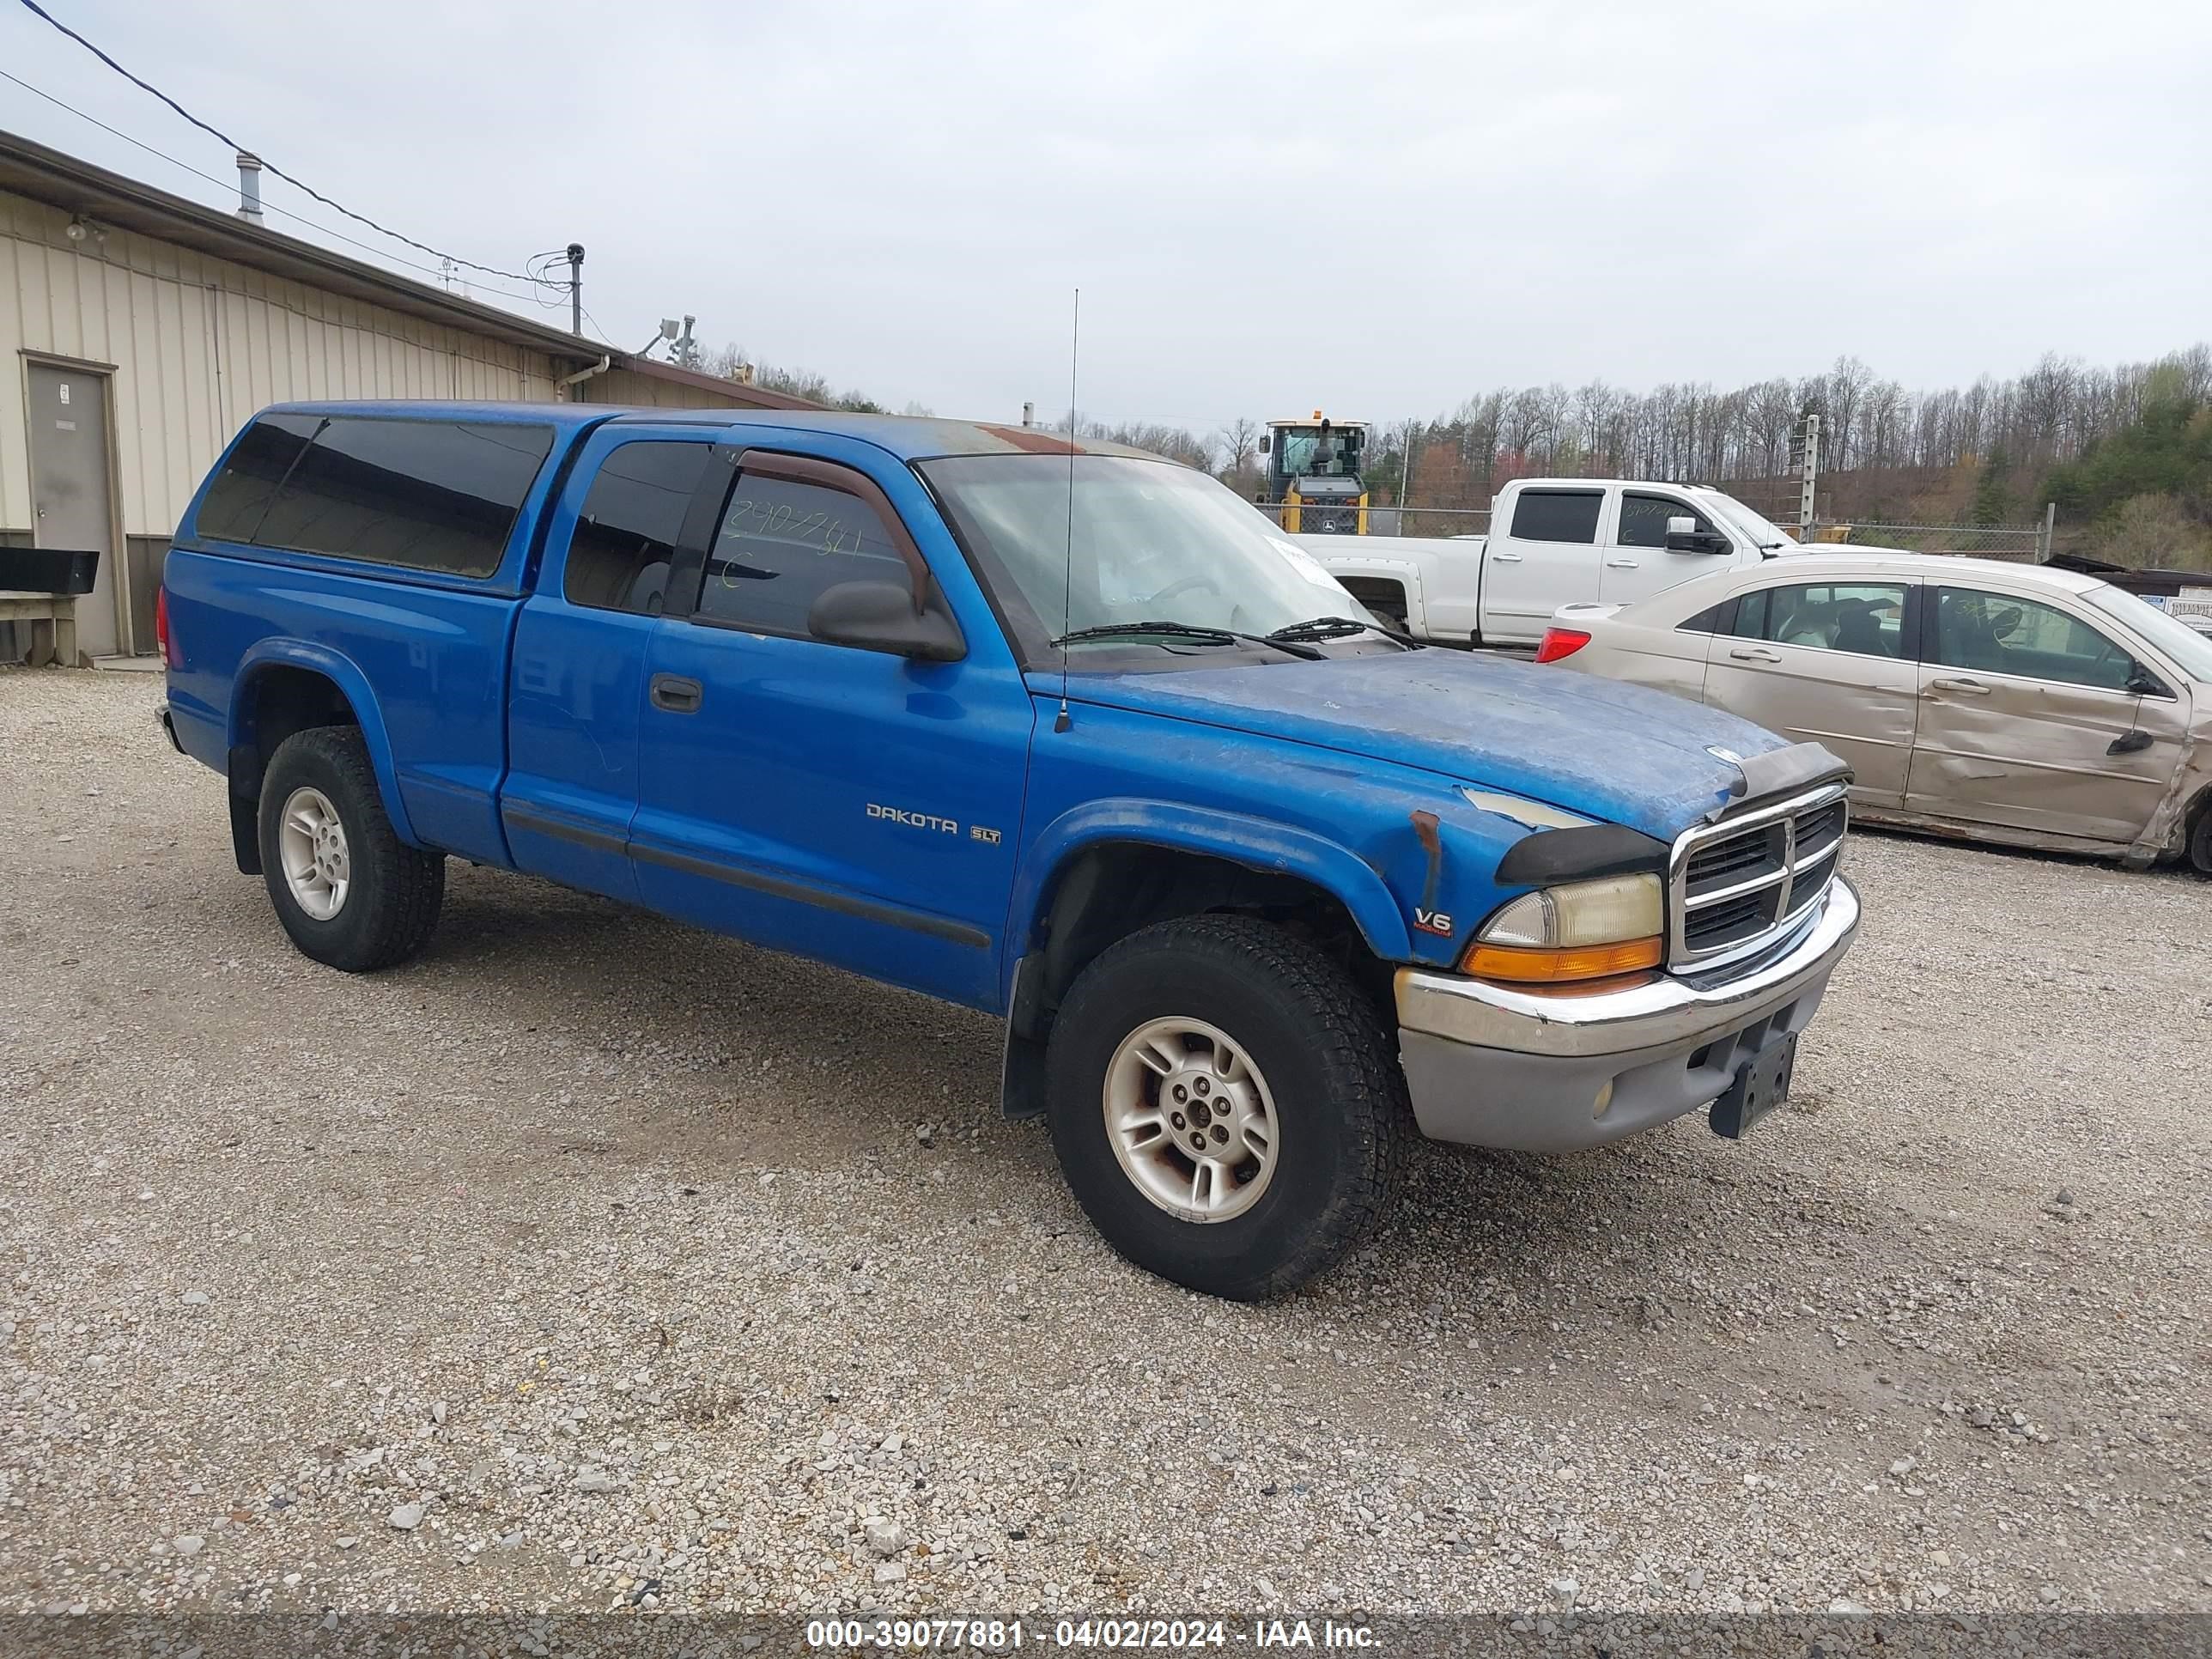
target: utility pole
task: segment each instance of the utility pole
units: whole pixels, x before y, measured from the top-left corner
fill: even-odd
[[[1797,532],[1800,541],[1809,540],[1815,513],[1819,456],[1820,417],[1816,412],[1805,415],[1801,433],[1792,442],[1792,459],[1800,478],[1800,499]]]
[[[586,251],[581,243],[573,242],[567,246],[565,254],[570,270],[569,283],[572,304],[572,333],[580,337],[583,334],[580,293],[580,271]]]

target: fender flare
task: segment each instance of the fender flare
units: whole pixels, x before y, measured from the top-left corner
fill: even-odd
[[[387,815],[399,839],[410,846],[421,846],[413,831],[399,787],[389,737],[378,703],[366,676],[352,660],[327,645],[287,637],[266,637],[256,642],[244,655],[233,678],[233,694],[228,720],[228,748],[235,749],[244,741],[243,721],[248,691],[261,670],[276,665],[319,673],[336,685],[352,707],[368,749]]]
[[[1413,955],[1404,914],[1380,873],[1352,851],[1312,831],[1241,813],[1157,799],[1122,797],[1089,801],[1054,818],[1032,842],[1018,871],[1010,905],[1002,991],[1011,1009],[1014,969],[1042,912],[1046,896],[1073,859],[1091,848],[1106,843],[1134,843],[1212,856],[1261,872],[1300,877],[1342,902],[1371,951],[1382,961],[1407,962]]]

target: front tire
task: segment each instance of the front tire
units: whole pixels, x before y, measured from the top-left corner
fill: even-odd
[[[265,884],[279,920],[295,945],[310,958],[346,972],[368,972],[393,966],[418,954],[434,930],[442,902],[444,856],[410,847],[400,840],[385,809],[366,744],[356,726],[329,726],[300,731],[280,744],[264,775],[258,809],[258,839]]]
[[[2189,841],[2188,855],[2190,862],[2199,873],[2212,877],[2212,799],[2199,805]]]
[[[1240,916],[1206,915],[1158,923],[1115,944],[1080,974],[1054,1020],[1048,1057],[1048,1124],[1061,1170],[1084,1209],[1105,1240],[1133,1263],[1188,1288],[1243,1302],[1286,1293],[1329,1267],[1370,1230],[1388,1204],[1411,1113],[1384,1023],[1346,972],[1316,949],[1276,927]]]

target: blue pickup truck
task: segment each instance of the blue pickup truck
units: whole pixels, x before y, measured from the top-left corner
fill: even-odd
[[[238,435],[184,516],[159,604],[172,742],[227,776],[234,850],[302,952],[347,972],[391,968],[425,948],[438,919],[447,858],[528,872],[1005,1018],[1004,1108],[1045,1118],[1067,1181],[1103,1237],[1135,1263],[1197,1290],[1253,1299],[1297,1285],[1339,1255],[1385,1209],[1406,1136],[1540,1152],[1592,1146],[1707,1107],[1714,1130],[1735,1137],[1786,1093],[1796,1047],[1857,925],[1858,900],[1840,873],[1847,772],[1829,753],[1658,693],[1407,641],[1385,630],[1275,526],[1211,478],[1141,453],[1018,428],[917,417],[414,403],[276,406]]]

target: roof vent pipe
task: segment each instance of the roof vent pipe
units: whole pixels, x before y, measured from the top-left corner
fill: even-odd
[[[258,226],[264,222],[260,183],[263,164],[256,155],[241,150],[235,155],[239,175],[240,204],[236,210],[238,217]]]

